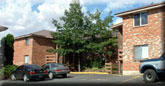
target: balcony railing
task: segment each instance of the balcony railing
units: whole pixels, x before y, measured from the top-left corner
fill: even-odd
[[[122,60],[123,54],[123,50],[122,49],[118,49],[118,60]]]

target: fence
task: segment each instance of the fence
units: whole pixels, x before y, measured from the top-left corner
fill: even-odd
[[[111,63],[113,62],[107,63],[105,63],[105,72],[107,72],[111,74],[119,74],[120,73],[119,66],[119,62],[117,61],[115,62]]]

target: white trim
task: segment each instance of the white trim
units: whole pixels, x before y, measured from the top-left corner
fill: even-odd
[[[137,70],[123,70],[123,75],[140,75],[140,72]]]
[[[140,45],[134,46],[134,60],[137,61],[145,59],[148,59],[149,57],[149,45],[147,44],[145,45]],[[142,48],[141,52],[143,53],[141,53],[142,55],[140,59],[136,59],[135,56],[135,47],[141,47]],[[147,52],[146,56],[148,57],[144,57],[144,47],[148,48],[147,49],[147,51],[146,54]]]
[[[30,59],[29,60],[29,55],[25,55],[24,58],[24,63],[27,64],[28,64]]]
[[[152,9],[161,7],[165,6],[165,4],[163,4],[159,5],[150,7],[144,8],[141,9],[128,12],[116,14],[115,16],[120,17],[124,15],[125,15],[138,12],[144,11]]]

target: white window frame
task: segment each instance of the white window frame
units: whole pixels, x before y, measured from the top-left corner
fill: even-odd
[[[146,11],[147,12],[142,12],[133,14],[133,27],[145,26],[148,25],[148,12]],[[139,26],[135,26],[135,22],[134,15],[136,14],[140,14],[140,25]],[[141,15],[143,13],[147,13],[147,24],[142,24],[142,20]]]
[[[139,46],[134,46],[134,59],[135,61],[138,60],[148,59],[149,57],[149,46],[147,45],[137,45]],[[138,59],[135,58],[135,47],[145,47],[143,46],[147,46],[148,50],[147,48],[147,57],[143,57],[144,56],[143,52],[144,53],[142,49],[141,54],[142,52],[142,58]]]
[[[31,38],[27,37],[25,39],[25,44],[28,45],[30,44],[30,39]],[[27,41],[28,39],[28,43]]]
[[[30,59],[29,60],[29,55],[25,55],[24,58],[24,63],[27,64],[28,64]],[[26,62],[26,57],[28,57],[28,62]]]

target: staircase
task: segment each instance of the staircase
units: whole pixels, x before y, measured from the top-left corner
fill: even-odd
[[[110,73],[112,73],[112,63],[105,63],[105,72]]]
[[[57,63],[56,55],[46,55],[46,60],[45,58],[46,62],[47,63]]]
[[[122,49],[119,49],[118,52],[118,60],[122,60],[123,54],[122,56],[123,52]]]

